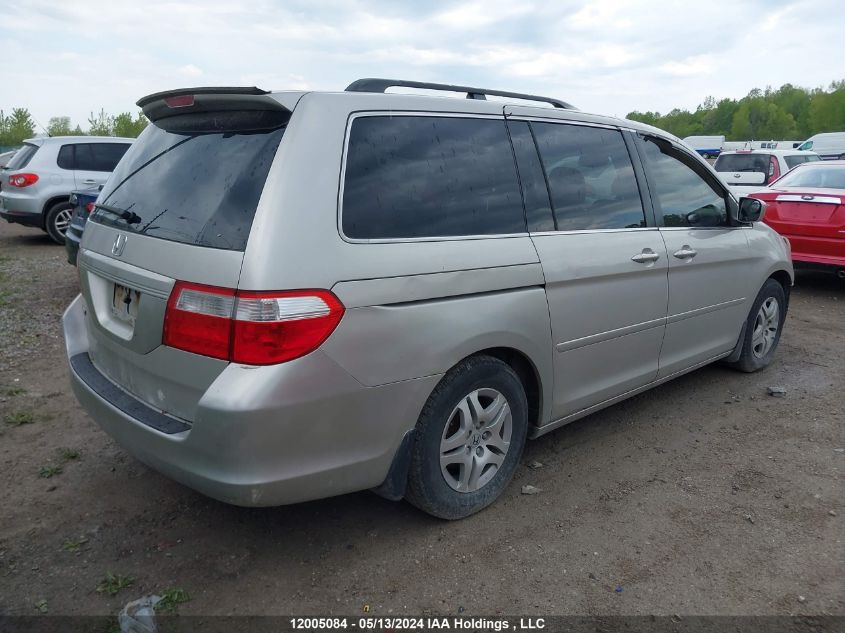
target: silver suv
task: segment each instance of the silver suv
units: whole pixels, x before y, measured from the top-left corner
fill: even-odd
[[[84,189],[97,190],[107,179],[134,139],[129,138],[88,136],[68,137],[35,138],[26,140],[2,172],[0,180],[0,216],[9,222],[41,228],[57,243],[64,244],[64,234],[70,222],[73,208],[69,201],[70,191]]]
[[[793,277],[788,243],[760,221],[764,206],[757,199],[735,199],[708,164],[676,138],[639,123],[584,113],[554,99],[465,87],[362,79],[340,93],[262,91],[255,88],[188,89],[150,95],[137,103],[152,122],[119,164],[86,228],[78,259],[82,290],[63,316],[73,390],[90,415],[127,450],[152,467],[214,498],[248,507],[286,504],[371,488],[449,520],[464,517],[492,503],[510,483],[526,441],[717,359],[749,373],[769,365],[779,341]],[[384,93],[392,85],[468,92],[469,99]]]

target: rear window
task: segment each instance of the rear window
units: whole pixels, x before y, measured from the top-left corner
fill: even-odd
[[[820,157],[815,154],[804,154],[802,155],[788,155],[784,157],[788,167],[791,169],[798,165],[806,162],[810,162],[819,161]]]
[[[194,245],[230,250],[244,250],[269,169],[283,135],[288,116],[286,112],[267,111],[263,112],[235,112],[177,116],[164,119],[167,130],[157,125],[149,125],[119,163],[99,197],[99,202],[113,210],[97,208],[91,217],[93,221],[153,237]],[[127,221],[114,212],[127,212],[132,215]]]
[[[448,117],[403,116],[367,116],[354,119],[349,138],[342,206],[342,225],[345,236],[358,239],[410,238],[503,234],[525,232],[524,214],[512,151],[503,120]]]
[[[6,166],[6,170],[19,170],[25,168],[39,148],[37,145],[31,144],[24,144],[13,156]]]
[[[788,173],[776,182],[775,188],[786,187],[845,189],[845,166],[819,164],[802,167]]]
[[[769,170],[770,154],[724,154],[720,155],[713,168],[718,172],[755,172],[768,174]]]

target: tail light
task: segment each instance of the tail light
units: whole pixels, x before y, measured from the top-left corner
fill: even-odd
[[[86,204],[85,209],[89,214],[93,212],[95,208],[95,204],[94,202],[90,202]]]
[[[254,365],[267,365],[285,362],[305,355],[318,348],[336,328],[344,313],[344,307],[332,293],[324,290],[264,292],[242,291],[177,281],[170,295],[164,323],[163,344],[194,353],[239,363]]]
[[[768,182],[772,182],[780,177],[780,171],[779,166],[777,160],[775,156],[771,156],[770,158],[769,173]]]
[[[33,173],[20,173],[9,176],[9,185],[14,187],[23,188],[31,185],[37,182],[39,179],[38,175]]]

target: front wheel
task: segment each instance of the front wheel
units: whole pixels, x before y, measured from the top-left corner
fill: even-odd
[[[518,464],[526,441],[528,422],[527,400],[522,383],[511,367],[500,360],[489,356],[477,356],[466,359],[446,374],[430,396],[420,416],[416,429],[416,439],[412,452],[406,499],[427,513],[443,519],[460,519],[479,511],[495,501],[510,482]]]
[[[702,154],[702,156],[704,159],[708,159],[710,158],[710,154],[706,152]]]
[[[70,203],[64,202],[53,205],[48,211],[45,220],[45,230],[53,241],[62,246],[65,242],[65,234],[71,222],[73,211],[73,207]]]
[[[753,305],[747,320],[741,354],[736,362],[731,365],[744,372],[754,372],[764,368],[770,364],[779,342],[787,310],[786,297],[783,286],[774,279],[768,279],[761,289]]]

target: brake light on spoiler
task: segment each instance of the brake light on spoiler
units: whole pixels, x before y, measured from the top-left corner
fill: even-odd
[[[163,344],[190,352],[243,364],[266,365],[282,363],[305,355],[318,348],[336,328],[346,309],[332,292],[324,290],[307,290],[263,292],[235,290],[180,281],[176,283],[169,298],[164,323]]]

